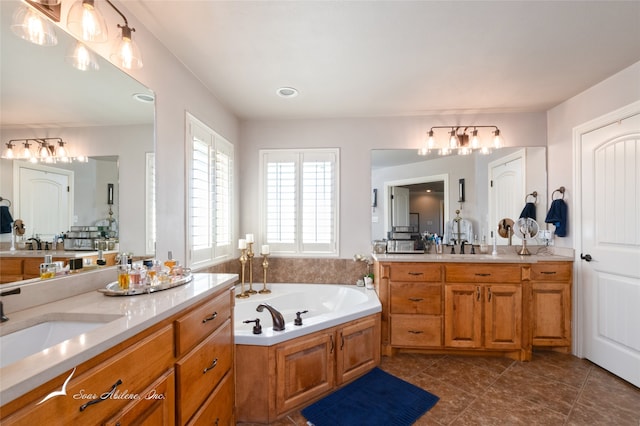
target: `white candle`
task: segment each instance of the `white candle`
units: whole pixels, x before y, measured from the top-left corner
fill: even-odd
[[[246,242],[248,243],[252,243],[256,242],[254,240],[254,235],[252,234],[246,234]]]
[[[266,245],[262,245],[261,249],[261,253],[264,255],[268,255],[270,251],[269,246],[269,245],[264,244]]]
[[[238,248],[241,249],[246,249],[247,247],[247,243],[245,239],[239,239],[238,244]]]

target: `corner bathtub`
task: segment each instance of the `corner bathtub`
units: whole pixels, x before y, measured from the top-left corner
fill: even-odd
[[[254,294],[247,298],[236,298],[234,321],[235,344],[248,345],[269,346],[370,315],[381,311],[381,304],[375,291],[352,285],[324,284],[268,284],[271,294]],[[263,302],[269,304],[282,313],[286,323],[284,331],[274,331],[271,315],[266,308],[263,312],[257,312],[256,307]],[[263,334],[253,335],[254,323],[244,324],[244,320],[254,320],[259,319]],[[309,312],[301,315],[303,324],[299,326],[294,325],[295,313],[305,311]],[[262,284],[254,285],[254,289],[258,290],[262,288]],[[235,291],[239,294],[240,288],[238,284]]]

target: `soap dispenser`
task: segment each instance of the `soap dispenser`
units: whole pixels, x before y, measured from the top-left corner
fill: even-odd
[[[52,260],[52,255],[45,255],[44,262],[40,264],[40,279],[48,279],[56,277],[56,264]]]

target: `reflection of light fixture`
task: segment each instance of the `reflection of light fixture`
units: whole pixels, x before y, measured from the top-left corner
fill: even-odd
[[[95,4],[95,0],[79,0],[74,3],[69,12],[67,20],[67,25],[71,32],[80,37],[85,41],[92,42],[105,42],[108,38],[108,32],[104,17]],[[141,53],[138,47],[134,42],[132,38],[132,33],[136,29],[129,27],[127,19],[123,13],[112,4],[111,0],[104,0],[124,19],[124,25],[116,25],[121,29],[121,33],[117,42],[110,56],[111,60],[117,65],[127,69],[138,69],[143,66]]]
[[[23,148],[17,158],[33,162],[44,162],[49,163],[78,161],[79,162],[87,162],[86,157],[82,156],[71,157],[65,147],[66,142],[59,138],[32,138],[27,139],[12,139],[6,144],[7,148],[1,157],[7,159],[12,159],[16,158],[13,149],[17,143],[22,143]],[[39,146],[33,153],[32,148],[32,142],[36,144],[33,146]]]
[[[485,154],[490,153],[492,149],[497,149],[503,147],[504,143],[499,129],[493,125],[479,125],[477,126],[435,126],[429,129],[427,142],[417,151],[421,155],[428,155],[432,150],[437,149],[440,155],[448,155],[455,152],[460,155],[468,155],[475,151]],[[489,135],[482,136],[479,130],[492,129]],[[448,129],[445,131],[441,131],[438,139],[435,134],[437,129]],[[492,143],[487,142],[492,139]]]
[[[24,5],[17,8],[13,15],[11,28],[14,33],[23,39],[35,44],[43,46],[53,46],[57,44],[58,40],[52,23],[29,6]]]
[[[81,71],[95,71],[99,70],[99,65],[97,57],[94,52],[81,42],[77,42],[70,52],[67,58],[73,67]]]
[[[8,159],[12,159],[16,157],[15,156],[13,149],[15,145],[10,141],[11,142],[6,143],[6,148],[2,155],[2,158]]]

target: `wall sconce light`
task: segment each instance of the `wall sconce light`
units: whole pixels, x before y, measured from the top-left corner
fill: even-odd
[[[432,127],[427,134],[427,139],[423,146],[417,150],[419,155],[427,155],[437,148],[439,155],[448,155],[456,151],[458,155],[468,155],[475,151],[485,154],[490,153],[492,149],[500,149],[504,144],[500,131],[497,126],[491,125],[479,125],[477,126],[436,126]],[[484,139],[479,132],[479,129],[492,129],[490,133],[491,138],[485,135]],[[493,141],[488,144],[489,138]],[[445,131],[438,129],[448,129]]]
[[[7,159],[20,159],[32,162],[44,162],[48,163],[65,162],[85,162],[89,159],[85,156],[78,156],[74,157],[70,156],[65,145],[66,143],[60,138],[36,138],[32,139],[13,139],[6,143],[6,148],[0,158]],[[17,157],[14,151],[17,143],[22,143],[22,149]],[[38,147],[34,152],[32,146]]]
[[[67,26],[71,32],[85,41],[90,42],[104,42],[108,40],[108,29],[104,17],[95,4],[95,0],[79,0],[74,3],[69,12],[67,20]],[[117,8],[113,4],[110,0],[105,0],[121,17],[124,21],[124,25],[116,25],[122,31],[110,56],[111,60],[117,65],[127,69],[140,69],[143,65],[141,52],[138,47],[134,42],[132,38],[132,33],[135,29],[128,26],[128,21],[124,14]]]

